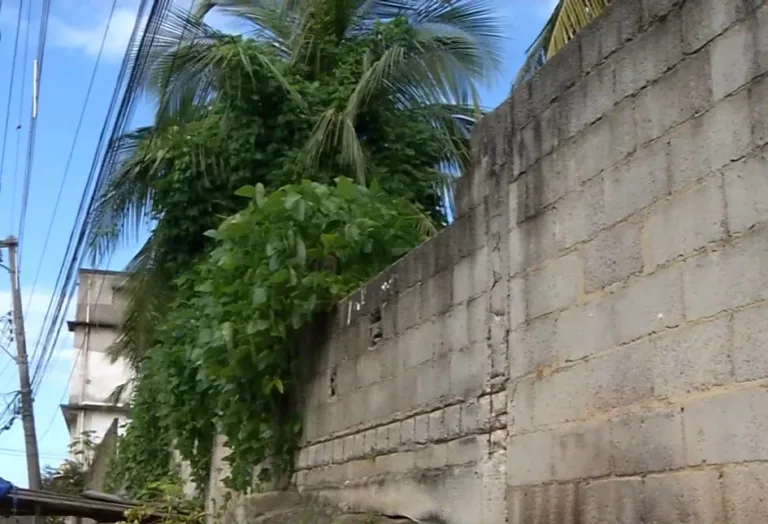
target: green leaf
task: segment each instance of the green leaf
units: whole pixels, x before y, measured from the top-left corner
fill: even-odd
[[[265,189],[263,183],[258,183],[255,187],[255,200],[259,208],[262,208],[266,199],[265,194]]]
[[[284,386],[282,381],[277,377],[276,376],[273,380],[273,384],[278,391],[282,394],[284,394]]]
[[[300,194],[296,193],[289,193],[285,198],[284,205],[287,210],[291,210],[296,202],[300,200],[302,198]]]
[[[252,291],[252,305],[260,305],[264,303],[267,299],[267,293],[266,289],[260,286],[255,286]]]
[[[216,239],[218,238],[218,231],[214,229],[209,229],[211,230],[208,230],[203,233],[204,235],[205,236]]]
[[[235,195],[248,198],[254,198],[256,194],[256,188],[252,185],[246,185],[241,187],[235,191]]]
[[[296,237],[296,256],[298,263],[302,266],[306,265],[306,258],[307,254],[306,245],[300,237]]]

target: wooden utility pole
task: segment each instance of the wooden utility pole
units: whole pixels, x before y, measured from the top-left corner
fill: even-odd
[[[0,246],[8,249],[9,259],[8,268],[10,272],[13,310],[13,322],[17,352],[16,361],[19,373],[21,413],[25,442],[29,488],[35,490],[41,490],[41,476],[33,407],[32,392],[29,374],[21,295],[19,285],[19,277],[17,263],[18,240],[14,237],[9,237],[4,241],[0,241]]]

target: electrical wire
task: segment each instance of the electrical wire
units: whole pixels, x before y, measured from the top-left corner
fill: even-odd
[[[113,21],[117,3],[117,0],[113,0],[105,29],[101,41],[95,64],[92,70],[81,111],[80,112],[73,139],[65,165],[63,174],[49,224],[47,230],[39,262],[38,263],[30,293],[27,303],[26,309],[29,310],[34,295],[49,242],[52,230],[63,192],[69,173],[75,149],[78,141],[87,107],[90,99],[105,45],[109,30]]]
[[[21,140],[22,118],[23,108],[26,90],[26,81],[27,77],[26,70],[30,40],[31,10],[31,2],[28,2],[25,29],[24,48],[22,64],[22,81],[18,107],[18,124],[16,128],[16,142],[13,175],[13,182],[11,198],[11,225],[15,219],[16,192]]]
[[[2,145],[0,149],[0,192],[2,189],[2,176],[4,168],[8,132],[10,121],[10,117],[12,97],[16,69],[20,28],[23,9],[23,4],[24,0],[20,0],[19,10],[18,12],[12,59],[9,89],[6,107],[6,112],[5,125],[3,134]]]
[[[160,21],[167,11],[169,2],[160,0],[153,2],[134,58],[127,52],[124,58],[113,95],[82,196],[66,253],[56,281],[56,293],[50,302],[36,348],[40,348],[39,357],[33,375],[33,390],[40,384],[51,357],[63,324],[62,313],[65,301],[69,305],[76,287],[76,271],[83,259],[84,242],[89,232],[87,217],[91,216],[96,198],[103,186],[106,176],[113,163],[120,143],[118,139],[124,130],[129,116],[133,114],[138,90],[144,78],[146,60]],[[129,45],[129,51],[135,45],[148,1],[142,0],[140,4]],[[122,91],[123,95],[112,128],[106,151],[103,155],[101,153],[118,99]],[[131,70],[126,84],[125,78],[129,65]]]
[[[22,264],[23,250],[24,245],[23,240],[28,205],[29,193],[36,141],[37,119],[37,114],[31,114],[30,127],[28,133],[26,163],[22,194],[22,202],[18,233],[19,250],[18,257],[18,264],[20,268]],[[47,37],[51,6],[51,0],[44,0],[43,4],[36,56],[37,66],[37,88],[32,101],[33,107],[37,106],[42,79]]]

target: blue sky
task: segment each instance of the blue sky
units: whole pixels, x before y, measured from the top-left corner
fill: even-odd
[[[30,352],[34,349],[59,271],[124,51],[133,25],[137,0],[118,0],[80,134],[73,150],[74,133],[106,24],[111,3],[107,0],[53,0],[52,10],[40,87],[36,146],[32,172],[22,254],[21,281],[24,299],[28,345]],[[36,48],[42,2],[31,0],[30,24],[26,25],[26,6],[23,12],[18,61],[22,60],[28,27],[29,52],[24,71],[17,70],[12,98],[8,136],[0,180],[0,237],[17,234],[31,97],[32,61]],[[55,350],[54,356],[35,399],[35,412],[42,465],[58,465],[67,455],[68,435],[58,407],[68,394],[68,383],[75,353],[71,338],[65,329]],[[527,47],[539,31],[553,7],[555,0],[493,0],[508,36],[504,52],[504,71],[493,83],[483,88],[482,105],[494,107],[504,100]],[[19,0],[2,0],[0,15],[0,146],[5,118]],[[23,488],[27,484],[21,425],[17,422],[11,430],[0,434],[0,475]],[[15,367],[7,355],[0,353],[0,395],[19,389]],[[10,310],[8,277],[0,268],[0,316]],[[112,258],[109,269],[120,269],[130,258],[135,246],[126,246]],[[152,108],[145,102],[137,111],[136,121],[147,121]],[[65,165],[71,149],[73,154],[70,168],[65,177]],[[39,277],[30,297],[39,265]],[[48,246],[44,242],[50,227]],[[17,146],[20,160],[16,164]],[[22,93],[22,77],[26,85]],[[57,197],[63,186],[57,207]]]

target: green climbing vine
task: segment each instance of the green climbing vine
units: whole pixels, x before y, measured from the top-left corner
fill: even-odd
[[[373,184],[369,189],[340,177],[331,185],[305,181],[267,193],[262,185],[242,187],[237,193],[247,206],[205,234],[214,241],[214,249],[199,265],[176,280],[175,300],[159,330],[159,342],[142,365],[134,396],[132,420],[119,448],[115,471],[129,490],[158,481],[167,474],[172,444],[192,467],[194,479],[202,486],[207,482],[213,441],[216,433],[226,436],[231,466],[230,486],[242,490],[252,485],[254,465],[262,465],[261,474],[271,476],[289,470],[301,424],[294,406],[303,363],[297,358],[302,329],[311,324],[313,318],[422,241],[430,231],[423,212],[404,200],[390,197]]]

